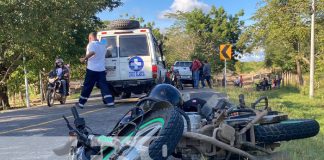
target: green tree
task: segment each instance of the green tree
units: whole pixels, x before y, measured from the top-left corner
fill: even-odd
[[[7,91],[8,80],[11,80],[15,77],[11,77],[12,73],[22,64],[22,57],[25,56],[28,70],[36,73],[42,68],[50,69],[53,61],[58,55],[72,62],[75,58],[84,53],[84,49],[86,42],[86,35],[97,28],[102,24],[95,14],[107,8],[111,10],[121,4],[120,0],[110,0],[76,1],[66,0],[48,1],[42,0],[38,1],[16,0],[5,0],[0,2],[0,8],[1,12],[0,17],[0,100],[4,102],[4,105],[9,106]]]
[[[208,13],[204,13],[201,9],[196,9],[190,12],[178,12],[174,14],[167,15],[171,18],[175,18],[176,22],[175,26],[179,28],[188,36],[196,42],[190,44],[193,44],[193,50],[183,50],[183,52],[189,53],[190,57],[198,57],[202,60],[209,60],[213,65],[213,69],[218,72],[222,71],[223,67],[223,63],[219,60],[219,48],[220,44],[227,44],[225,43],[233,44],[233,52],[239,52],[243,50],[237,45],[239,35],[240,36],[244,22],[239,19],[245,13],[242,11],[238,12],[237,14],[233,15],[228,14],[223,7],[217,8],[213,5],[211,9]],[[235,60],[233,60],[228,63],[230,68],[234,70],[234,66]],[[176,48],[178,44],[174,44],[174,48]],[[168,53],[169,56],[173,53]],[[188,48],[187,46],[182,48]],[[170,39],[169,37],[166,38]]]
[[[293,1],[285,0],[263,0],[264,4],[257,11],[253,17],[253,19],[256,23],[248,28],[240,39],[240,43],[247,43],[250,45],[247,49],[251,49],[254,47],[264,47],[266,54],[266,65],[271,66],[280,67],[284,71],[293,71],[298,74],[300,84],[303,84],[302,70],[306,71],[308,70],[310,45],[310,1],[304,0],[297,0]],[[323,43],[323,12],[322,12],[315,17],[319,21],[316,27],[316,33],[319,33],[316,39],[317,43]],[[315,49],[323,53],[323,45],[318,45]],[[324,3],[318,3],[318,9],[323,11],[323,7]]]
[[[169,28],[166,33],[165,36],[165,40],[164,45],[166,52],[165,51],[166,61],[169,66],[174,64],[175,61],[180,60],[191,60],[191,56],[195,51],[195,47],[197,43],[197,39],[191,37],[193,37],[194,36],[188,34],[181,28],[177,26],[172,26],[174,27]]]

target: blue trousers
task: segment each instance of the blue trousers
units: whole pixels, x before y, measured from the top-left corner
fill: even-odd
[[[197,71],[193,71],[193,78],[194,84],[194,88],[198,88],[199,84],[199,70]]]
[[[92,91],[92,90],[97,82],[100,87],[101,93],[103,97],[104,103],[107,105],[114,105],[114,101],[105,78],[106,74],[105,71],[100,72],[92,71],[88,69],[87,69],[82,91],[79,100],[79,105],[83,106],[87,101]]]
[[[209,74],[208,76],[204,76],[204,78],[202,80],[202,86],[205,87],[205,79],[207,81],[209,88],[212,88],[211,83],[210,81],[211,77]]]

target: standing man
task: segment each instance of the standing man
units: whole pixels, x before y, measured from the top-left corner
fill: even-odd
[[[205,86],[205,83],[204,82],[205,78],[203,70],[204,66],[204,63],[200,63],[202,64],[199,70],[199,79],[201,82],[202,88],[206,87]]]
[[[241,74],[240,77],[240,87],[243,88],[243,78]]]
[[[207,60],[205,60],[204,63],[203,71],[204,79],[206,79],[206,80],[208,84],[209,88],[212,88],[210,80],[211,78],[211,67]],[[203,86],[205,86],[205,84],[203,80]]]
[[[79,102],[75,104],[80,108],[84,108],[84,106],[88,99],[95,84],[98,83],[99,86],[103,97],[104,103],[109,107],[114,107],[114,101],[105,78],[106,75],[105,70],[105,58],[106,50],[105,45],[102,44],[98,42],[97,37],[97,33],[95,32],[91,32],[93,33],[90,33],[88,38],[89,42],[87,46],[86,56],[84,58],[80,58],[80,62],[83,63],[87,61],[87,67],[86,74],[84,82],[83,87],[79,101]]]
[[[192,63],[192,65],[191,69],[193,74],[194,88],[197,89],[198,89],[199,83],[199,69],[200,69],[202,64],[201,63],[196,57]]]

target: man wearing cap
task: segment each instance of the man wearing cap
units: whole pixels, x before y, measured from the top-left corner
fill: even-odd
[[[79,102],[75,104],[80,108],[84,108],[84,106],[88,99],[90,95],[92,90],[97,82],[100,87],[103,98],[104,103],[109,107],[113,107],[114,105],[114,101],[105,78],[106,74],[105,69],[105,58],[106,50],[105,45],[101,44],[97,39],[97,35],[96,32],[91,32],[93,33],[90,33],[88,38],[89,42],[87,46],[86,56],[84,58],[80,58],[80,62],[82,63],[87,62],[87,67],[86,74],[84,82],[83,87],[79,101]]]

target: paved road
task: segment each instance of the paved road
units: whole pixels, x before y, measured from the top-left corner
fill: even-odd
[[[60,157],[55,157],[52,152],[53,149],[65,143],[66,143],[68,130],[62,117],[63,114],[68,117],[72,123],[71,107],[74,103],[74,101],[70,101],[67,105],[57,105],[50,108],[45,106],[5,112],[0,114],[0,159],[12,160],[24,159],[24,160],[28,159],[32,160],[39,159],[41,160],[46,159],[67,159]],[[85,109],[79,110],[81,116],[85,118],[87,125],[92,128],[94,133],[105,134],[109,132],[120,118],[133,106],[137,100],[137,98],[119,101],[115,108],[108,108],[103,105],[100,98],[92,98],[87,105]],[[198,90],[186,89],[182,92],[186,95],[197,95]],[[208,97],[208,89],[206,90],[199,90],[199,95],[203,95],[203,97]],[[191,97],[186,96],[187,99]]]
[[[65,105],[57,105],[50,108],[46,106],[37,107],[29,109],[24,109],[12,111],[8,111],[0,114],[0,159],[12,160],[27,159],[33,160],[37,159],[41,160],[48,159],[66,159],[66,157],[58,157],[53,154],[52,150],[57,147],[65,143],[67,139],[68,130],[62,117],[64,114],[72,123],[71,105],[72,107],[75,101],[71,101]],[[104,134],[109,132],[120,118],[133,106],[137,99],[135,98],[117,103],[116,108],[108,108],[103,105],[100,98],[92,98],[87,105],[86,109],[78,110],[81,116],[85,118],[87,125],[96,133]]]

